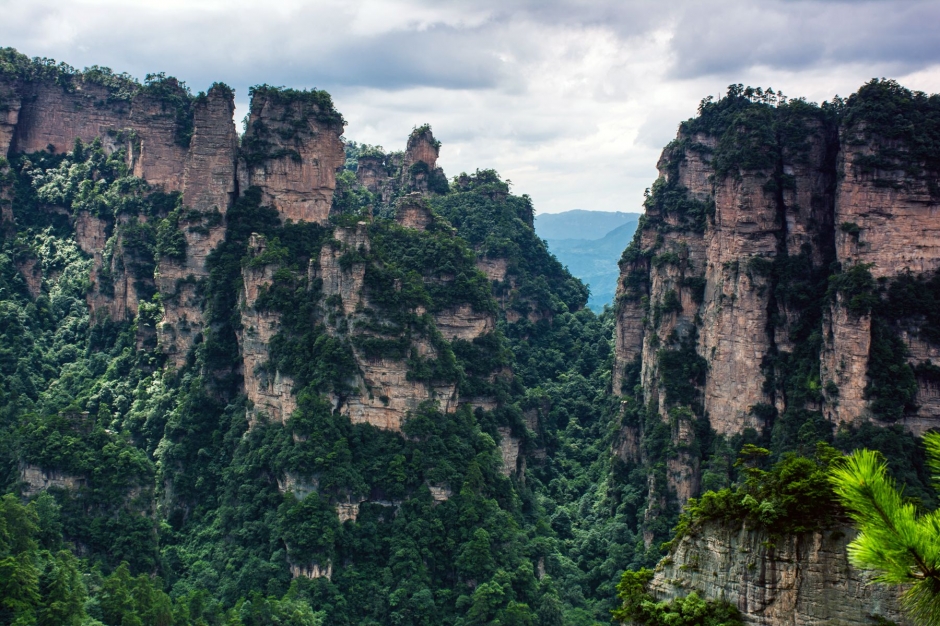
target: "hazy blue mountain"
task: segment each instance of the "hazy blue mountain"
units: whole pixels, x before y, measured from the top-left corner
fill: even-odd
[[[618,262],[623,251],[631,240],[636,229],[640,213],[578,211],[538,216],[535,223],[537,234],[548,241],[550,251],[577,277],[590,286],[591,296],[587,304],[592,310],[601,311],[605,305],[613,302],[619,273]],[[558,224],[580,224],[569,229],[569,234],[579,234],[585,232],[598,232],[598,225],[603,224],[605,219],[618,225],[597,237],[551,237],[545,234],[546,230],[551,233],[565,233]],[[556,218],[548,221],[549,226],[545,229],[542,218]]]
[[[636,221],[637,217],[635,213],[580,210],[571,210],[566,212],[551,214],[538,214],[535,219],[535,230],[541,238],[550,240],[563,239],[575,239],[594,240],[602,238],[614,229],[630,221]]]

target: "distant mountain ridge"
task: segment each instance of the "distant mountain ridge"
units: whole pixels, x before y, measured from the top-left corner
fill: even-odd
[[[570,272],[588,285],[592,291],[587,306],[596,311],[601,311],[605,305],[613,302],[619,274],[618,262],[623,250],[630,242],[637,227],[640,214],[636,213],[573,210],[561,213],[536,216],[535,227],[537,234],[548,242],[550,250],[568,268]]]
[[[547,240],[572,239],[594,240],[603,238],[614,229],[632,220],[637,221],[639,213],[596,211],[576,209],[559,213],[547,214],[537,214],[535,220],[535,228],[538,235]]]

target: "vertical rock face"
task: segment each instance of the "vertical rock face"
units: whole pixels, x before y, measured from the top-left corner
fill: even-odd
[[[437,160],[439,153],[440,143],[435,140],[429,126],[423,126],[414,130],[409,138],[402,165],[402,182],[405,189],[426,193],[435,189],[435,183],[443,177],[446,186],[446,181],[441,170],[437,166]]]
[[[152,284],[152,277],[134,275],[133,270],[136,260],[133,254],[126,254],[123,238],[120,233],[113,234],[122,225],[137,223],[137,219],[122,215],[117,225],[85,212],[80,212],[73,220],[77,243],[84,252],[92,256],[93,261],[89,278],[92,285],[86,298],[93,317],[100,320],[104,317],[117,321],[132,320],[138,313],[139,301],[135,282]]]
[[[242,191],[253,185],[262,189],[263,204],[275,207],[285,221],[327,223],[336,182],[336,170],[345,163],[345,152],[340,138],[343,130],[342,117],[334,110],[326,92],[300,92],[257,87],[253,94],[248,124],[244,138],[239,173],[239,186]]]
[[[51,149],[57,153],[69,152],[76,138],[88,143],[99,137],[105,142],[130,143],[128,158],[133,174],[169,191],[178,191],[182,188],[184,167],[188,146],[181,142],[177,110],[166,101],[145,92],[140,92],[125,99],[116,99],[108,87],[84,81],[77,81],[69,91],[52,82],[32,82],[19,85],[21,106],[15,120],[15,130],[10,151],[27,153]],[[168,88],[181,89],[175,83]]]
[[[824,408],[827,419],[836,424],[843,422],[850,423],[866,417],[868,401],[865,396],[868,360],[871,346],[871,315],[855,316],[843,305],[841,297],[830,309],[824,319],[823,326],[826,338],[821,355],[821,376],[823,380],[831,381],[837,385],[839,393],[837,398],[829,397]]]
[[[854,529],[847,528],[803,534],[771,537],[763,531],[709,524],[695,535],[684,537],[658,565],[650,588],[656,599],[669,600],[696,592],[703,597],[725,600],[739,608],[746,624],[769,626],[796,624],[803,626],[844,625],[870,625],[879,618],[903,625],[909,624],[899,609],[898,588],[871,583],[871,575],[853,568],[848,561],[846,547],[854,535]]]
[[[208,277],[207,257],[224,238],[224,216],[234,199],[236,180],[237,135],[232,117],[234,113],[234,94],[227,87],[216,85],[194,104],[194,130],[183,178],[183,204],[188,212],[180,224],[186,243],[185,259],[160,258],[158,270],[158,288],[164,296],[164,316],[158,328],[160,346],[176,367],[181,366],[195,339],[204,328],[203,303],[197,286]]]
[[[244,389],[252,407],[249,412],[250,421],[254,421],[260,413],[274,421],[286,422],[297,406],[293,390],[293,379],[271,368],[269,347],[272,339],[280,330],[280,314],[258,307],[259,296],[272,285],[277,265],[266,263],[261,258],[268,246],[264,238],[253,234],[249,243],[249,252],[252,260],[244,267],[242,273],[244,289],[241,298],[241,330],[237,333],[243,362]]]
[[[940,265],[940,174],[936,170],[936,141],[905,135],[928,101],[887,81],[873,81],[838,109],[791,101],[783,104],[733,90],[721,102],[703,102],[699,117],[685,122],[659,162],[660,177],[648,193],[645,215],[630,247],[623,254],[617,298],[613,392],[624,396],[624,431],[617,440],[620,455],[632,458],[665,436],[666,429],[651,430],[653,412],[669,429],[669,446],[664,449],[658,476],[649,483],[681,501],[698,490],[698,463],[712,453],[689,454],[703,421],[725,441],[752,429],[775,441],[795,441],[800,426],[818,424],[814,433],[869,419],[900,422],[917,434],[940,423],[940,403],[934,365],[940,356],[928,293],[922,300],[919,291],[933,290]],[[897,95],[898,117],[888,121],[870,113]],[[662,502],[663,493],[650,494],[650,506]],[[907,284],[903,297],[891,294]]]
[[[520,465],[524,466],[525,457],[520,457],[520,440],[512,436],[511,429],[507,427],[499,427],[500,441],[501,471],[504,475],[509,476],[515,474],[524,474],[524,471],[520,471]]]
[[[842,264],[871,263],[871,274],[876,278],[895,275],[908,270],[918,275],[940,269],[940,202],[929,190],[930,178],[911,178],[902,170],[867,172],[863,158],[873,156],[877,149],[887,147],[899,149],[897,145],[879,139],[867,140],[858,130],[846,131],[839,163],[840,177],[835,219],[838,225],[846,224],[846,228],[838,228],[835,234],[838,259]]]
[[[927,171],[923,176],[911,176],[902,165],[891,166],[883,163],[881,153],[889,152],[905,154],[910,150],[903,142],[886,138],[871,132],[862,124],[843,129],[843,148],[839,160],[840,177],[835,215],[835,242],[838,260],[844,269],[864,264],[875,280],[889,280],[903,274],[930,275],[940,267],[940,195],[936,192],[938,173]],[[823,360],[824,373],[838,388],[838,394],[826,394],[825,411],[833,422],[853,422],[870,418],[867,367],[872,334],[872,316],[852,314],[836,303],[828,315],[829,326]],[[903,419],[910,429],[920,433],[940,423],[940,411],[936,401],[934,383],[929,380],[918,380],[917,413]],[[937,349],[908,336],[909,360],[912,366],[930,360]]]
[[[379,151],[369,151],[359,156],[356,176],[360,185],[376,196],[380,205],[391,206],[396,198],[404,194],[417,193],[425,195],[446,190],[447,180],[441,168],[436,166],[441,144],[434,138],[430,127],[426,125],[414,130],[408,139],[406,151],[386,154]]]
[[[8,76],[0,80],[0,148],[3,154],[42,151],[69,152],[77,138],[88,144],[99,139],[107,152],[124,149],[131,174],[146,181],[153,190],[182,193],[183,207],[177,221],[186,244],[183,257],[159,259],[155,276],[150,263],[141,263],[139,245],[129,252],[124,244],[123,225],[134,229],[149,218],[119,215],[116,223],[81,212],[73,220],[79,246],[94,258],[88,301],[94,315],[129,321],[137,315],[139,288],[149,292],[155,287],[163,297],[164,318],[157,328],[161,346],[179,366],[202,327],[201,303],[196,295],[198,282],[207,277],[206,258],[224,236],[223,217],[235,193],[237,137],[232,119],[234,107],[232,90],[220,84],[195,99],[175,78],[160,79],[142,86],[122,76],[98,77],[93,73],[61,75],[58,79],[19,79]]]
[[[0,158],[5,158],[9,153],[18,119],[21,106],[21,98],[14,88],[14,85],[8,82],[0,81]]]
[[[419,230],[425,230],[433,221],[433,216],[429,207],[421,194],[417,193],[412,193],[400,200],[396,209],[396,222],[403,227]]]
[[[406,359],[386,356],[370,357],[353,341],[353,353],[359,373],[352,385],[354,392],[333,397],[334,405],[354,423],[367,423],[386,430],[400,431],[402,423],[408,412],[416,410],[424,401],[436,401],[444,411],[454,411],[457,405],[456,385],[452,384],[435,384],[411,379]],[[336,302],[345,319],[336,324],[327,324],[327,331],[335,335],[346,335],[344,328],[351,328],[353,337],[373,337],[365,310],[371,308],[364,282],[366,268],[364,262],[345,264],[340,259],[351,251],[369,251],[370,244],[367,224],[362,223],[353,228],[339,228],[334,232],[335,242],[326,243],[321,251],[316,274],[322,281],[323,295],[326,301]],[[424,338],[417,337],[410,343],[418,355],[427,359],[436,356],[435,348]]]

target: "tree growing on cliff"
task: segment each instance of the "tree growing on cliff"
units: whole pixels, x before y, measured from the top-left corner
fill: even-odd
[[[739,611],[728,602],[708,600],[699,597],[694,591],[685,597],[677,598],[669,602],[656,602],[649,590],[649,585],[653,578],[653,572],[647,568],[636,571],[625,571],[617,588],[621,606],[611,612],[614,620],[622,624],[633,624],[639,626],[739,626],[743,624]]]
[[[863,449],[855,452],[831,472],[831,479],[835,492],[856,523],[860,533],[848,547],[850,559],[856,566],[880,572],[875,581],[891,584],[909,585],[903,596],[905,608],[916,622],[922,624],[940,624],[940,510],[922,512],[916,504],[906,500],[887,471],[887,465],[880,453]],[[940,486],[940,433],[928,433],[924,438],[928,453],[928,462],[934,473],[935,485]]]

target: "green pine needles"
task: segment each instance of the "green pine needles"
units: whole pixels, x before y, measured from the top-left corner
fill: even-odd
[[[922,512],[916,504],[906,500],[888,473],[884,457],[877,452],[863,449],[855,452],[831,472],[831,480],[835,493],[848,510],[861,533],[848,547],[850,559],[855,566],[880,572],[875,581],[891,584],[910,585],[903,593],[904,607],[918,624],[940,624],[940,510]],[[924,438],[928,453],[928,464],[933,471],[935,484],[940,483],[940,433],[928,433]]]

